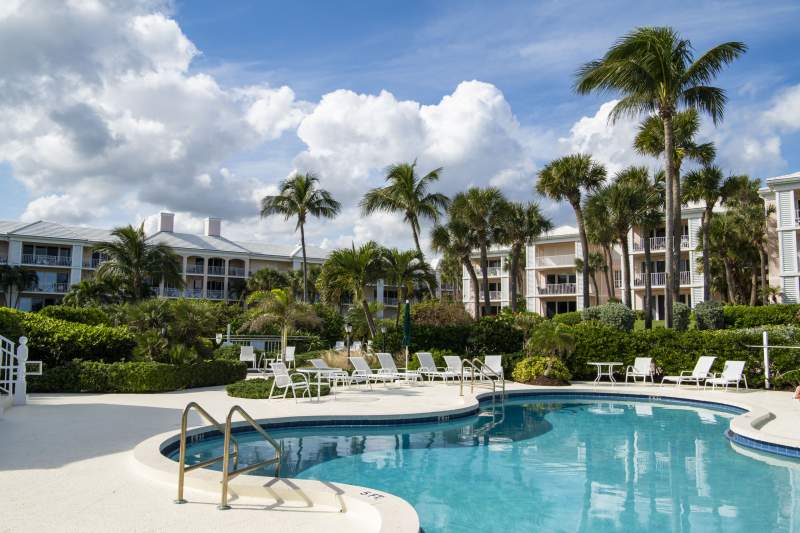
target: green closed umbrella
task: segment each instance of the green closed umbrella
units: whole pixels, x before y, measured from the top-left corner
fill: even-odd
[[[405,301],[403,320],[403,331],[402,344],[405,348],[405,367],[407,370],[408,366],[409,349],[411,341],[411,328],[410,305],[408,300]]]

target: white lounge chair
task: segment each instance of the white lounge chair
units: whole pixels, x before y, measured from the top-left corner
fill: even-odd
[[[379,353],[376,354],[382,367],[378,371],[379,374],[390,376],[397,379],[416,382],[422,378],[418,371],[408,371],[406,368],[398,369],[392,355],[388,353]]]
[[[481,379],[487,378],[490,379],[495,379],[504,378],[504,373],[502,363],[502,355],[486,355],[484,359],[484,364],[491,372],[482,371]]]
[[[376,383],[381,382],[385,384],[388,382],[394,381],[394,377],[374,372],[363,357],[355,356],[350,358],[351,364],[353,365],[354,369],[351,375],[351,380],[355,382],[366,382],[371,387],[371,383]]]
[[[699,389],[700,382],[712,377],[710,370],[716,357],[712,356],[701,356],[692,371],[684,371],[678,376],[664,376],[661,382],[662,386],[665,381],[670,382],[675,382],[676,386],[679,386],[685,382],[694,382]]]
[[[351,352],[361,352],[362,350],[362,345],[361,341],[354,341],[351,346]]]
[[[328,366],[324,360],[320,358],[309,359],[312,365],[312,367],[327,371],[321,374],[321,380],[326,381],[332,388],[339,384],[350,385],[350,375],[343,369]]]
[[[257,358],[254,350],[253,346],[247,345],[240,346],[240,351],[239,358],[240,362],[245,362],[250,365],[248,370],[258,370]]]
[[[345,349],[345,342],[343,341],[336,341],[334,348],[335,351],[344,351]]]
[[[737,389],[739,389],[740,383],[743,379],[746,390],[749,389],[744,373],[745,361],[726,361],[722,373],[705,380],[704,387],[710,384],[712,385],[712,389],[719,385],[724,387],[727,391],[728,386],[735,384]]]
[[[295,346],[287,346],[284,356],[284,361],[288,367],[295,367]]]
[[[638,377],[643,379],[643,383],[646,383],[647,377],[650,377],[652,383],[654,383],[654,374],[652,366],[652,358],[646,357],[636,357],[633,365],[629,365],[626,369],[625,381],[627,384],[629,376],[633,379],[634,385],[636,382],[636,378]]]
[[[449,355],[450,356],[443,356],[446,364],[445,372],[451,372],[455,375],[455,379],[461,379],[463,374],[464,379],[471,379],[473,375],[470,366],[463,370],[463,360],[459,356]],[[476,377],[480,378],[480,374]],[[462,370],[464,371],[462,375]]]
[[[308,395],[311,400],[311,391],[308,379],[304,374],[298,373],[290,373],[284,363],[276,362],[270,364],[274,376],[274,380],[268,398],[270,400],[276,387],[283,390],[282,398],[285,398],[290,388],[296,401],[298,400],[298,392],[302,392],[302,396]],[[300,376],[301,381],[297,381],[293,378]]]
[[[416,355],[420,363],[419,373],[431,380],[433,380],[438,377],[439,378],[446,382],[449,378],[455,380],[458,375],[453,371],[436,367],[433,357],[432,352],[417,352]]]

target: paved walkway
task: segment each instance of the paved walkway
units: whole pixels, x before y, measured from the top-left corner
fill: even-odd
[[[292,400],[263,401],[229,398],[220,388],[147,395],[88,394],[32,395],[28,406],[11,408],[0,420],[0,485],[3,495],[0,499],[0,533],[23,531],[100,531],[104,532],[201,531],[375,531],[378,527],[350,513],[266,511],[256,505],[227,512],[216,511],[217,494],[188,490],[189,505],[174,506],[175,486],[148,478],[131,453],[138,443],[161,432],[178,431],[182,407],[195,400],[221,420],[232,405],[239,404],[256,419],[293,416],[380,415],[394,416],[419,412],[437,413],[473,407],[475,399],[468,394],[460,398],[457,385],[427,385],[421,386],[376,386],[374,391],[354,390],[341,393],[336,398],[326,397],[319,404]],[[696,391],[688,387],[678,392],[671,387],[609,386],[592,387],[585,384],[570,387],[574,390],[670,395],[755,406],[778,415],[757,430],[766,438],[800,443],[800,404],[792,400],[790,393],[761,391],[734,393]],[[510,389],[527,388],[510,384]],[[196,416],[191,425],[201,424]]]

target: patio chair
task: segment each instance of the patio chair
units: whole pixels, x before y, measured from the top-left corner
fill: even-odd
[[[639,377],[643,379],[643,383],[646,383],[648,375],[651,379],[651,383],[654,383],[654,374],[652,366],[652,358],[646,357],[636,357],[633,365],[627,366],[626,370],[625,381],[627,384],[629,376],[633,379],[633,383],[636,384],[636,378]]]
[[[327,381],[330,386],[335,387],[337,384],[342,383],[346,385],[350,385],[350,376],[345,370],[338,368],[328,366],[324,360],[320,358],[309,359],[313,367],[318,369],[327,370],[328,372],[322,374],[320,379]]]
[[[375,372],[369,366],[365,359],[359,356],[354,356],[349,358],[354,368],[353,372],[351,374],[351,381],[358,382],[366,382],[371,389],[371,383],[376,383],[381,382],[385,384],[395,380],[393,376],[386,375]]]
[[[336,341],[334,348],[335,351],[344,351],[345,349],[345,342],[343,341]]]
[[[239,360],[249,364],[248,371],[251,370],[258,371],[258,365],[256,355],[253,346],[247,345],[241,345],[240,348]]]
[[[436,367],[433,357],[432,352],[417,352],[416,355],[420,363],[419,373],[427,377],[432,381],[437,377],[441,379],[445,382],[449,379],[456,380],[457,375],[454,371]]]
[[[740,383],[743,379],[746,390],[749,389],[744,373],[745,361],[726,361],[722,373],[718,375],[714,374],[711,378],[705,380],[704,389],[707,385],[711,384],[714,390],[718,385],[724,387],[726,391],[729,385],[735,384],[737,389],[739,389]]]
[[[716,357],[712,356],[701,356],[692,371],[683,371],[679,376],[665,376],[662,378],[661,385],[663,385],[665,381],[670,382],[675,382],[676,388],[685,382],[694,382],[699,389],[700,382],[712,377],[710,370]]]
[[[268,398],[270,400],[276,387],[283,390],[283,394],[280,398],[285,398],[290,388],[297,403],[298,398],[298,392],[302,392],[302,396],[308,395],[311,401],[311,393],[310,384],[307,377],[303,374],[294,372],[290,374],[285,364],[280,362],[273,362],[270,364],[274,377],[273,383]],[[294,377],[299,377],[302,381],[296,381]]]
[[[390,376],[397,379],[416,382],[422,378],[418,371],[408,371],[406,368],[398,369],[392,355],[388,353],[379,353],[376,354],[382,367],[378,371],[379,374]]]
[[[455,379],[462,379],[463,362],[460,356],[450,355],[448,356],[444,356],[445,363],[446,365],[445,372],[451,372],[455,375]],[[471,379],[473,375],[469,366],[463,373],[464,379]]]
[[[354,352],[361,352],[362,350],[362,345],[361,341],[354,341],[351,346],[351,351]]]
[[[284,356],[284,361],[287,366],[291,368],[295,366],[295,346],[287,346]]]
[[[504,373],[502,363],[502,355],[485,355],[484,362],[485,366],[494,373],[482,371],[481,375],[481,379],[488,378],[488,379],[497,378],[504,378]]]

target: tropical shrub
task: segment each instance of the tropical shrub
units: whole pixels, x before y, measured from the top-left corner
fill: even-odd
[[[711,300],[698,303],[694,309],[696,328],[700,330],[715,330],[725,328],[724,306],[720,302]]]
[[[423,351],[429,351],[433,349],[451,350],[456,353],[467,354],[467,342],[470,338],[473,326],[431,326],[417,325],[412,323],[410,352]],[[396,353],[402,351],[402,326],[397,328],[389,320],[383,323],[387,329],[385,334],[379,330],[372,342],[375,349],[383,351],[384,345],[387,352]]]
[[[436,367],[446,367],[446,362],[443,356],[458,355],[463,358],[464,357],[451,350],[445,349],[434,349],[420,350],[418,351],[428,351],[432,353],[433,359]],[[417,370],[420,366],[418,358],[414,357],[414,353],[409,353],[409,361],[408,368],[411,370]]]
[[[689,306],[681,302],[673,302],[673,319],[674,329],[681,331],[686,331],[689,327],[691,312],[691,310]]]
[[[556,323],[559,323],[572,326],[578,324],[584,319],[581,311],[575,311],[573,312],[569,312],[557,314],[553,316],[551,320]]]
[[[97,361],[84,361],[76,359],[59,366],[45,368],[42,376],[30,376],[28,383],[29,392],[81,392],[104,393],[144,393],[165,392],[187,388],[215,386],[231,383],[242,379],[246,376],[247,368],[244,363],[219,360],[213,361],[204,361],[182,366],[153,362],[127,362],[105,363]]]
[[[344,335],[344,319],[339,311],[334,307],[322,303],[318,303],[313,306],[316,313],[320,319],[320,323],[317,330],[316,330],[320,338],[326,345],[326,347],[333,347],[338,340],[342,340]]]
[[[602,305],[585,308],[582,312],[583,321],[595,320],[614,328],[623,331],[631,331],[635,325],[636,316],[634,312],[622,303],[614,302],[610,302]]]
[[[522,349],[523,333],[515,324],[513,316],[500,315],[495,317],[489,316],[482,318],[471,326],[469,335],[468,346],[469,352],[473,354],[497,354],[517,352]],[[443,346],[443,348],[457,349],[455,347]]]
[[[111,325],[110,319],[104,311],[97,307],[74,307],[59,305],[52,305],[42,308],[38,313],[41,315],[53,318],[90,325]]]
[[[527,357],[518,362],[514,368],[512,375],[514,381],[521,383],[544,385],[568,385],[571,378],[570,373],[565,364],[558,357],[549,357],[540,356],[536,357]]]
[[[473,319],[465,309],[463,303],[452,301],[426,300],[420,303],[412,304],[410,312],[412,323],[417,325],[440,326],[468,325],[472,323]]]
[[[255,378],[238,381],[227,385],[225,389],[228,395],[232,397],[255,399],[267,399],[274,382],[273,378],[264,379],[262,378]],[[323,385],[320,389],[320,396],[325,396],[330,394],[330,387]],[[316,396],[317,392],[317,384],[311,383],[311,395]],[[286,398],[294,398],[293,389],[288,389]],[[276,389],[274,393],[279,397],[284,393],[283,389]],[[302,391],[298,394],[302,395]]]
[[[740,328],[755,327],[767,325],[792,324],[797,322],[797,316],[800,311],[800,304],[776,304],[764,306],[732,305],[726,305],[723,310],[726,328]]]

